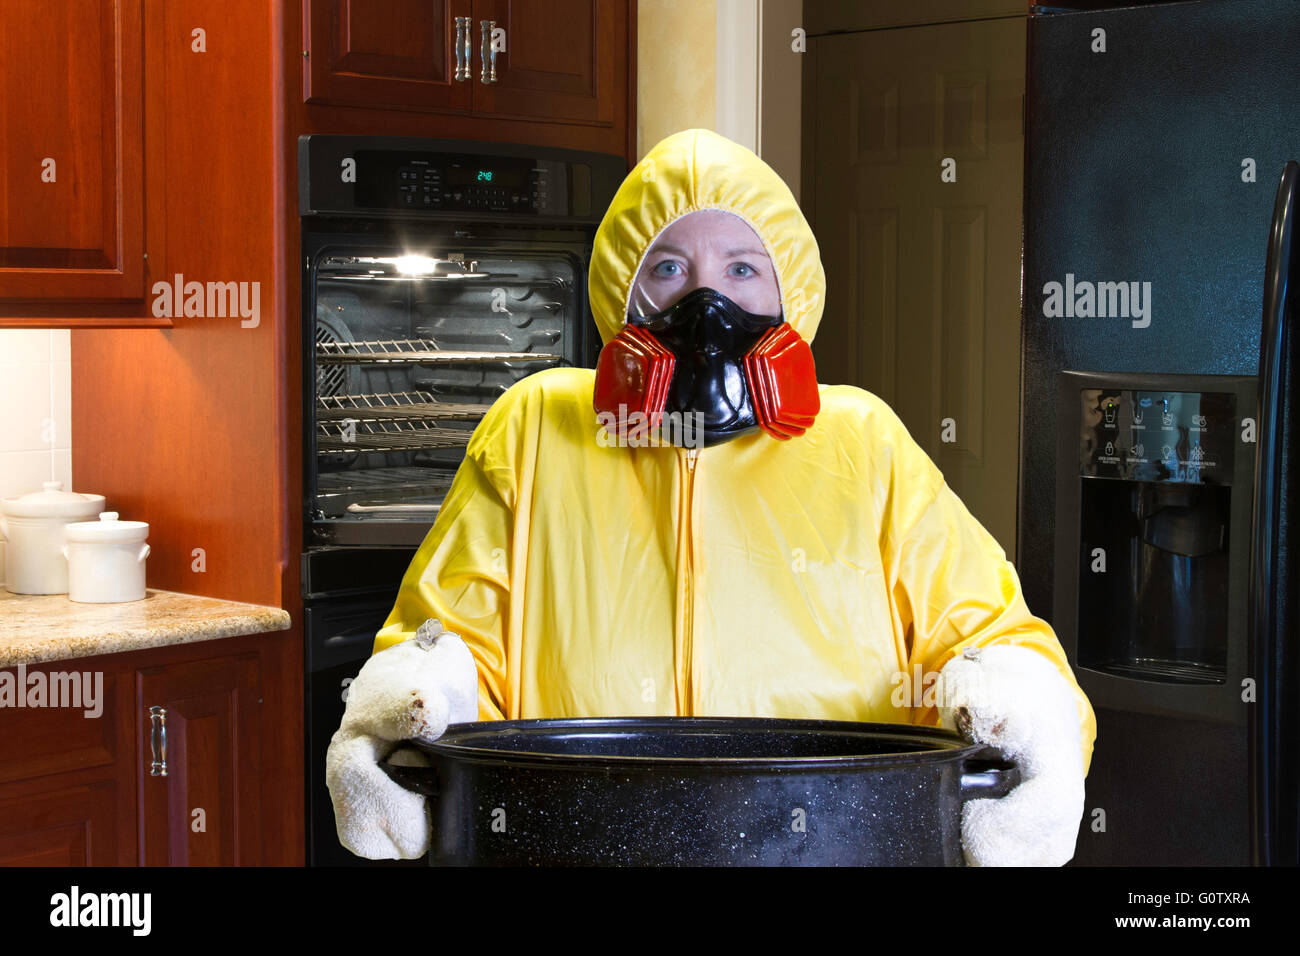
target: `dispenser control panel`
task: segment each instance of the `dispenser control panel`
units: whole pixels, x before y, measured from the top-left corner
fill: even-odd
[[[1082,407],[1079,449],[1080,475],[1087,477],[1225,485],[1232,484],[1233,458],[1240,425],[1236,417],[1236,397],[1233,393],[1087,388],[1080,390]]]

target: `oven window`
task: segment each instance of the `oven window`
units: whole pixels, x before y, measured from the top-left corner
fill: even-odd
[[[313,523],[334,528],[316,535],[318,540],[347,543],[338,527],[378,522],[430,526],[464,454],[470,435],[492,402],[522,377],[562,364],[578,364],[583,303],[579,282],[581,263],[573,253],[460,249],[413,255],[404,252],[322,253],[314,270],[314,496],[311,504]]]

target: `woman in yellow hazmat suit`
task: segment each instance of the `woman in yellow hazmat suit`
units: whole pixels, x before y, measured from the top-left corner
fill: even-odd
[[[719,714],[945,725],[1016,756],[1024,781],[1007,798],[966,803],[963,844],[970,863],[1064,864],[1073,854],[1095,729],[1094,716],[1050,627],[1028,611],[1013,567],[886,404],[855,386],[812,385],[816,413],[781,433],[777,426],[742,429],[692,448],[644,444],[597,423],[593,370],[557,367],[522,379],[494,404],[475,432],[436,522],[409,568],[371,659],[352,686],[343,723],[331,746],[327,773],[342,842],[369,857],[421,856],[429,841],[421,797],[402,790],[374,766],[403,738],[437,738],[450,720]],[[657,143],[624,180],[596,235],[588,285],[592,310],[607,348],[632,324],[645,325],[671,346],[662,318],[689,303],[749,322],[784,323],[810,343],[823,314],[824,276],[816,241],[787,186],[758,156],[713,132],[694,128]],[[678,368],[692,357],[678,349]]]

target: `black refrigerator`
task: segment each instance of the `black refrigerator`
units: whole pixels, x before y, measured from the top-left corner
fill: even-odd
[[[1287,519],[1295,501],[1297,312],[1300,272],[1292,242],[1300,152],[1300,5],[1290,0],[1208,0],[1094,11],[1033,7],[1028,22],[1028,50],[1018,562],[1028,605],[1053,625],[1097,714],[1097,734],[1074,863],[1084,865],[1272,865],[1300,863],[1300,672],[1297,668],[1297,574],[1288,552]]]

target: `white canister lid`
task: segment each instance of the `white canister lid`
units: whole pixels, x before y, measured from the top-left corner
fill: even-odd
[[[99,521],[71,523],[64,526],[65,535],[67,542],[125,542],[144,541],[148,535],[149,523],[138,521],[121,521],[117,512],[104,512],[99,515]]]
[[[12,517],[60,518],[89,518],[101,512],[106,499],[102,495],[65,492],[61,481],[45,481],[42,491],[4,499],[0,504],[5,515]]]

